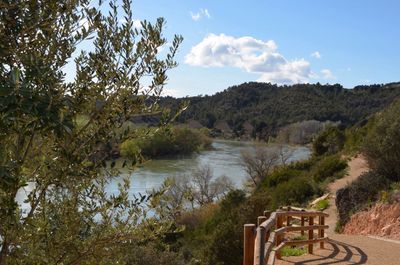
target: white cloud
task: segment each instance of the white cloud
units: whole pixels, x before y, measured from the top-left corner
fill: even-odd
[[[168,43],[166,43],[161,46],[157,48],[158,53],[161,53],[167,50],[171,45],[171,44],[167,42]]]
[[[323,69],[322,71],[321,69],[321,73],[323,76],[323,78],[328,79],[334,79],[336,78],[333,74],[331,70],[327,69]]]
[[[322,56],[319,51],[316,51],[312,53],[311,54],[310,56],[314,58],[320,59]]]
[[[141,20],[133,20],[133,27],[138,29],[142,29]]]
[[[202,8],[198,11],[200,12],[195,13],[191,11],[190,13],[191,17],[194,21],[197,21],[204,17],[207,18],[211,18],[211,16],[208,10],[209,9],[204,9]]]
[[[141,20],[137,19],[133,19],[132,23],[134,28],[138,29],[138,30],[142,29]],[[124,17],[119,20],[119,24],[121,25],[127,22],[126,18]]]
[[[179,90],[171,88],[163,88],[161,95],[164,96],[169,96],[177,98],[182,96],[182,94]]]
[[[217,35],[211,34],[206,37],[198,44],[192,48],[185,58],[185,63],[193,66],[210,67],[222,67],[227,66],[239,68],[251,73],[255,73],[260,74],[259,82],[260,81],[282,84],[301,83],[307,82],[312,76],[309,62],[303,59],[289,61],[284,56],[277,52],[277,46],[273,40],[265,41],[259,40],[248,36],[237,38],[223,34]]]

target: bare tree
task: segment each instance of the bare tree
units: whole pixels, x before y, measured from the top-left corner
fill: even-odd
[[[175,219],[180,215],[181,211],[188,207],[189,202],[194,209],[195,205],[200,206],[211,203],[224,197],[228,192],[234,188],[232,181],[227,176],[221,176],[217,178],[214,178],[212,170],[209,165],[204,165],[197,168],[190,175],[182,175],[170,177],[165,180],[162,189],[165,190],[157,203],[159,206],[159,212]]]
[[[278,150],[274,148],[257,148],[254,153],[246,152],[242,152],[241,157],[243,167],[254,184],[256,187],[263,181],[273,168],[279,163],[280,159],[280,154]]]
[[[294,153],[294,149],[289,147],[288,146],[281,143],[279,145],[278,143],[277,149],[279,157],[279,162],[281,165],[286,166],[288,161],[292,157]]]
[[[160,203],[159,201],[160,206],[161,206],[167,210],[166,214],[174,219],[179,216],[188,201],[193,202],[192,195],[192,186],[189,179],[188,175],[178,175],[176,176],[168,177],[164,182],[165,191],[162,196]]]
[[[198,205],[202,205],[211,203],[221,198],[234,187],[233,183],[225,176],[218,177],[214,180],[213,172],[209,165],[203,165],[195,169],[192,173],[192,183],[193,199]]]

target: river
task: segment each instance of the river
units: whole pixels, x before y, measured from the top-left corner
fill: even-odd
[[[252,142],[221,140],[214,140],[212,144],[212,149],[188,156],[180,157],[156,159],[147,162],[133,172],[124,171],[122,170],[119,178],[117,178],[109,184],[107,191],[113,193],[117,191],[118,183],[122,181],[122,177],[129,177],[131,182],[130,194],[136,194],[140,193],[143,194],[147,191],[160,187],[164,180],[170,176],[178,176],[189,173],[198,167],[205,165],[209,165],[213,172],[214,177],[218,177],[224,175],[228,177],[237,188],[241,188],[246,180],[246,173],[242,167],[240,159],[242,151],[254,152],[259,143]],[[307,147],[301,146],[287,146],[286,149],[293,153],[288,161],[294,161],[306,159],[310,156],[311,152]],[[272,147],[264,146],[267,149]]]
[[[105,190],[109,193],[118,193],[118,183],[121,183],[124,177],[129,177],[131,182],[130,195],[144,194],[148,191],[159,188],[167,177],[172,176],[181,176],[189,173],[198,167],[208,165],[212,169],[214,178],[224,175],[228,177],[237,188],[241,188],[247,179],[246,173],[240,164],[241,153],[245,151],[254,152],[260,145],[259,143],[242,141],[214,140],[212,144],[212,149],[187,156],[179,157],[156,159],[148,161],[132,172],[125,169],[120,169],[120,175],[110,181]],[[301,146],[285,146],[292,153],[289,161],[294,161],[306,159],[310,156],[311,152],[307,147]],[[29,182],[27,186],[18,191],[16,198],[24,212],[29,210],[29,204],[23,202],[34,187],[34,183]],[[272,148],[264,144],[262,148]]]

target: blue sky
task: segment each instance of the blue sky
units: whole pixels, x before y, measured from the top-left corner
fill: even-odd
[[[301,83],[339,83],[348,88],[361,84],[382,83],[400,81],[400,68],[397,64],[400,60],[400,17],[398,13],[400,9],[400,1],[395,0],[258,0],[238,1],[216,0],[137,0],[133,2],[136,19],[153,21],[162,15],[166,20],[165,37],[172,41],[173,34],[180,34],[185,38],[176,58],[180,65],[169,72],[169,80],[164,93],[177,96],[213,94],[235,84],[251,81],[262,81],[282,84]]]

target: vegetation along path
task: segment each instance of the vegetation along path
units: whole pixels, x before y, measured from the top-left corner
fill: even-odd
[[[325,211],[330,215],[326,222],[329,226],[328,235],[330,239],[328,244],[325,244],[325,250],[315,248],[313,255],[306,255],[295,257],[283,257],[283,259],[275,264],[362,264],[385,265],[400,265],[400,242],[385,240],[358,235],[350,235],[338,234],[334,232],[337,219],[337,210],[335,204],[335,197],[336,191],[357,178],[364,172],[368,170],[366,162],[362,155],[349,160],[349,172],[345,177],[330,184],[329,188],[330,192],[330,207]]]

